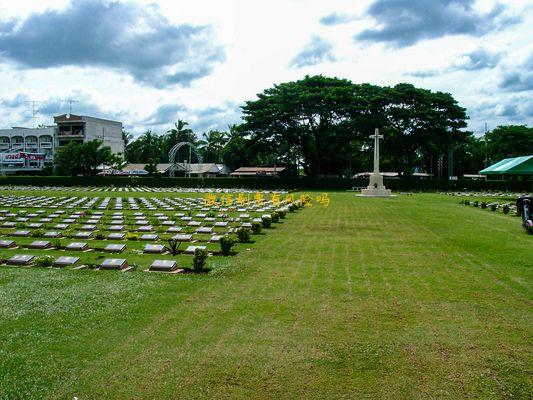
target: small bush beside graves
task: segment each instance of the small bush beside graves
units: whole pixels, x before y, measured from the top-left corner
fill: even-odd
[[[30,236],[33,237],[42,237],[44,233],[43,230],[39,229],[35,229],[30,232]]]
[[[139,239],[139,235],[138,235],[134,233],[128,232],[125,237],[126,240],[137,240]]]
[[[51,267],[53,264],[53,257],[49,256],[43,256],[41,257],[37,257],[35,260],[35,266],[40,267]]]
[[[496,211],[497,207],[497,204],[493,203],[490,205],[491,212],[492,211]]]
[[[479,202],[478,201],[474,201],[473,204],[474,207],[478,207]]]
[[[480,206],[481,206],[482,209],[486,209],[487,205],[487,203],[485,202],[481,202]]]
[[[250,241],[250,230],[246,228],[242,227],[237,230],[237,235],[239,242],[244,243],[246,243]]]
[[[279,215],[280,214],[276,211],[275,211],[271,213],[271,219],[273,223],[278,223],[280,218]]]
[[[235,244],[235,240],[232,237],[228,236],[223,236],[220,240],[219,242],[221,250],[222,255],[226,256],[230,255],[232,249]]]
[[[208,254],[207,250],[206,249],[196,248],[195,251],[193,261],[193,268],[195,271],[199,271],[204,270],[206,265]]]
[[[253,222],[252,225],[251,229],[253,234],[260,234],[262,229],[262,224],[258,222]]]
[[[177,239],[173,239],[171,238],[169,239],[168,240],[168,245],[169,243],[168,249],[174,257],[175,256],[179,253],[179,247],[181,243]]]
[[[502,209],[503,213],[507,215],[509,213],[510,209],[509,205],[507,204],[505,204]]]
[[[264,216],[263,218],[262,216],[262,224],[264,228],[270,228],[272,223],[272,218]]]
[[[280,210],[277,211],[277,212],[279,216],[281,219],[285,219],[286,217],[286,211]]]

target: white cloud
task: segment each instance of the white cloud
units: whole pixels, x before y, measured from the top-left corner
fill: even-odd
[[[110,62],[86,66],[71,65],[51,66],[38,69],[17,67],[5,58],[5,49],[0,48],[0,99],[8,100],[22,94],[31,99],[47,101],[75,96],[79,97],[78,110],[88,109],[92,106],[121,118],[127,128],[137,132],[150,128],[164,130],[172,125],[176,117],[187,120],[199,130],[225,126],[239,118],[238,105],[276,83],[302,78],[306,74],[321,74],[346,78],[358,83],[369,82],[381,85],[393,85],[400,82],[411,82],[417,86],[451,93],[469,112],[471,130],[480,130],[486,120],[491,126],[497,123],[533,123],[531,104],[527,103],[527,85],[520,81],[521,94],[514,97],[512,86],[500,87],[507,77],[508,84],[531,53],[528,40],[533,34],[533,13],[524,12],[529,2],[518,0],[505,1],[508,9],[497,16],[521,15],[524,21],[495,29],[479,29],[472,35],[448,35],[445,29],[418,39],[410,46],[395,48],[379,43],[353,40],[359,33],[377,28],[375,17],[364,12],[376,1],[316,0],[272,0],[267,2],[243,0],[178,2],[171,0],[157,1],[157,10],[171,25],[209,26],[212,40],[225,49],[225,60],[219,59],[208,69],[200,69],[206,62],[184,64],[182,72],[196,73],[203,78],[189,81],[189,87],[161,84],[149,86],[135,78],[135,70],[122,69]],[[54,10],[60,12],[68,9],[70,3],[66,0],[26,0],[22,2],[0,0],[0,25],[16,18],[22,21],[30,15]],[[291,67],[291,62],[316,37],[331,45],[328,49],[335,57],[300,69]],[[23,107],[4,108],[0,110],[1,127],[31,123]],[[478,0],[468,15],[486,15],[497,6],[498,0]],[[168,73],[167,68],[151,74],[136,76],[152,82],[160,82],[158,73]],[[474,51],[485,48],[488,55],[502,54],[483,63]],[[412,76],[413,71],[439,71],[437,76]],[[135,0],[138,7],[150,7],[154,0]],[[53,116],[42,115],[39,122],[50,123]],[[330,24],[322,23],[329,15],[338,17]],[[120,1],[127,6],[132,2]],[[517,102],[513,108],[509,102]]]

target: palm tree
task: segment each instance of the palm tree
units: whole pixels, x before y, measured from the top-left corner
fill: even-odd
[[[221,162],[221,154],[223,149],[225,145],[228,141],[228,135],[226,132],[222,132],[214,130],[208,132],[203,134],[203,140],[199,140],[200,148],[204,153],[206,160],[213,162]]]
[[[148,130],[144,134],[140,136],[138,140],[140,143],[140,147],[141,159],[145,162],[150,159],[154,159],[159,158],[158,155],[160,147],[160,137],[156,134],[152,133],[152,131]]]
[[[180,142],[187,142],[195,144],[197,140],[196,136],[190,128],[185,128],[189,125],[188,122],[178,119],[178,121],[174,123],[174,127],[166,132],[167,133],[166,140],[170,145],[169,150],[176,144]]]
[[[192,143],[193,145],[197,145],[197,138],[192,129],[186,127],[190,124],[185,121],[178,119],[178,121],[174,123],[174,128],[167,131],[165,136],[164,136],[162,149],[163,151],[163,158],[166,159],[170,151],[177,143],[184,142]]]
[[[124,130],[122,130],[122,139],[124,143],[124,147],[128,147],[127,146],[130,142],[133,137],[133,136],[131,133],[127,132]]]

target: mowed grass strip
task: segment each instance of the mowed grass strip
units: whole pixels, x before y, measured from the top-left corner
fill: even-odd
[[[0,268],[0,398],[271,398],[529,398],[531,393],[532,271],[533,237],[524,233],[517,218],[459,205],[456,198],[439,195],[400,196],[392,199],[361,199],[350,193],[332,193],[329,208],[316,204],[293,215],[236,257],[211,259],[216,268],[212,276],[174,276],[5,268]]]

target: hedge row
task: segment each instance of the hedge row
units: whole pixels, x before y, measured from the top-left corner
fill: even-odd
[[[228,177],[222,178],[177,178],[155,177],[122,177],[118,176],[96,177],[25,176],[2,176],[0,180],[0,185],[62,186],[137,186],[160,187],[200,187],[262,189],[291,189],[314,190],[348,190],[354,187],[364,187],[368,185],[368,179],[326,178],[257,178],[253,177],[241,178]],[[455,181],[418,179],[386,179],[385,183],[387,187],[393,190],[413,190],[417,191],[452,190],[480,190],[533,192],[533,181],[482,181],[460,180]]]

